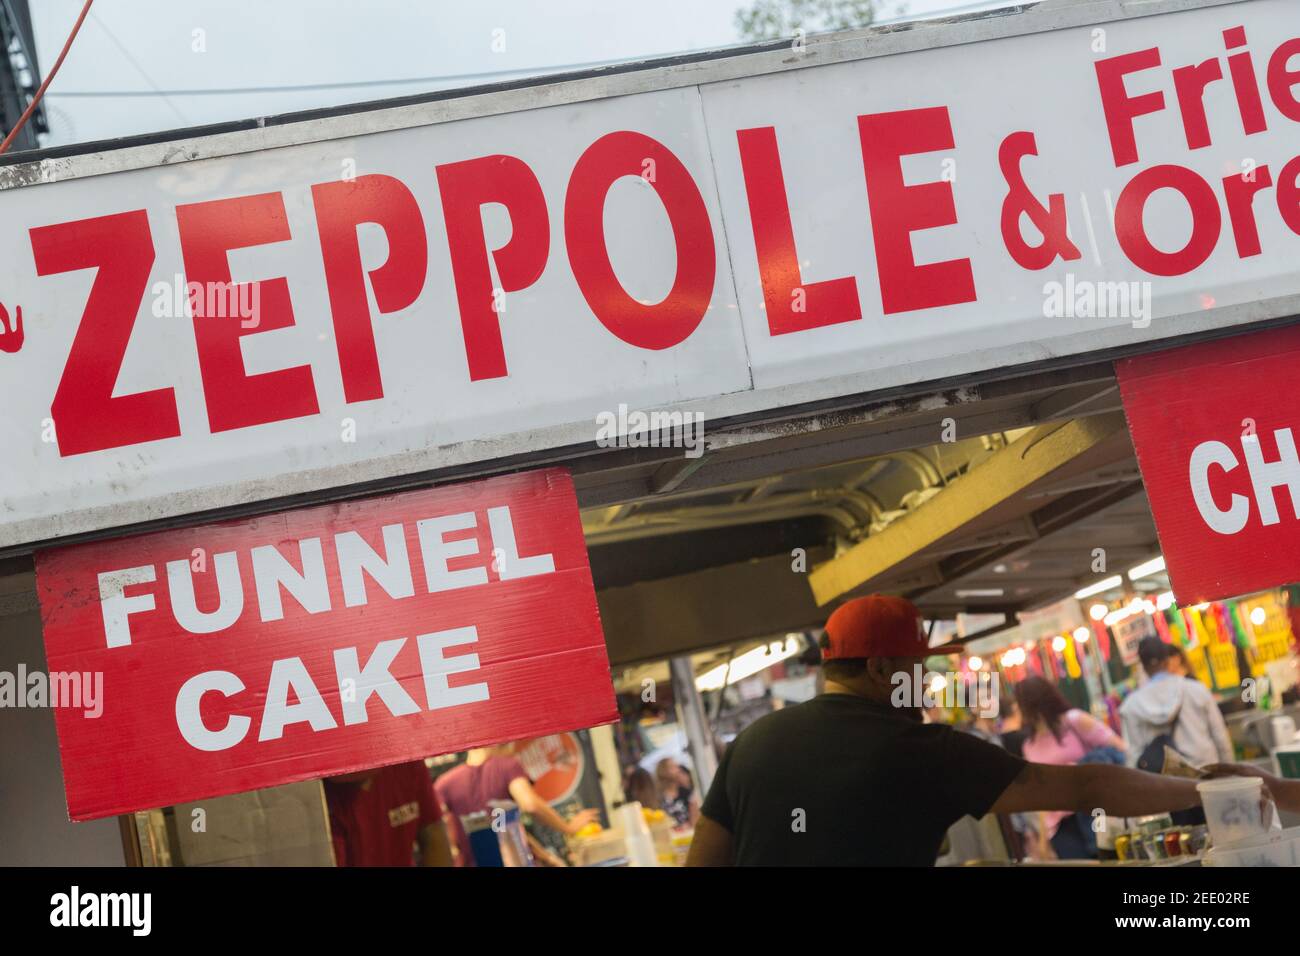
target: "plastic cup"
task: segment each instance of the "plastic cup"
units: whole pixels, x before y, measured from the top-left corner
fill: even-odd
[[[1294,867],[1300,864],[1300,828],[1291,828],[1286,830],[1268,832],[1227,846],[1217,844],[1206,852],[1202,862],[1206,866],[1229,867]]]
[[[1226,777],[1201,782],[1196,785],[1202,802],[1213,844],[1222,845],[1249,839],[1266,833],[1261,810],[1262,780],[1256,777]]]

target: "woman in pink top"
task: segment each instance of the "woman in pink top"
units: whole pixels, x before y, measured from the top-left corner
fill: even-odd
[[[1081,710],[1072,707],[1053,684],[1041,677],[1034,676],[1023,681],[1016,687],[1016,697],[1025,729],[1031,736],[1026,739],[1023,749],[1024,759],[1037,763],[1071,765],[1079,763],[1089,752],[1101,747],[1110,747],[1122,752],[1127,748],[1124,741],[1107,726]],[[1076,859],[1092,857],[1095,853],[1091,831],[1085,833],[1083,827],[1090,827],[1090,817],[1063,812],[1045,813],[1050,842],[1059,859]]]

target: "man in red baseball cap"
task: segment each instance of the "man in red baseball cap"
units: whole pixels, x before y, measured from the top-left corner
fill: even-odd
[[[960,643],[930,647],[919,610],[909,601],[900,597],[874,595],[849,601],[836,610],[826,622],[823,649],[823,660],[883,658],[923,658],[927,656],[961,653]]]
[[[955,653],[960,646],[929,647],[918,608],[903,598],[875,595],[848,601],[828,618],[822,643],[824,691],[812,700],[767,714],[745,729],[728,748],[708,793],[694,837],[687,865],[933,865],[948,827],[964,816],[1044,810],[1105,810],[1112,816],[1137,816],[1198,805],[1195,781],[1161,776],[1109,765],[1053,766],[1025,762],[993,744],[943,725],[922,722],[920,688],[905,694],[926,656]]]

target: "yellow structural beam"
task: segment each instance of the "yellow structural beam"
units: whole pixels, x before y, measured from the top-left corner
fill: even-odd
[[[808,578],[817,605],[824,605],[883,574],[896,565],[955,532],[991,508],[1011,498],[1126,428],[1123,414],[1115,413],[1035,427],[957,480],[910,513],[836,557],[814,568]]]

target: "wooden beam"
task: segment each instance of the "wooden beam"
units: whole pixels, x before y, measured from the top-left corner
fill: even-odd
[[[792,555],[781,555],[731,564],[679,576],[597,591],[597,598],[611,666],[616,667],[690,653],[821,625],[827,615],[815,605],[806,581],[807,573],[794,569]],[[830,556],[830,548],[815,545],[807,550],[807,567]]]
[[[881,575],[898,564],[956,532],[994,506],[1013,497],[1125,429],[1124,415],[1116,413],[1037,427],[994,454],[911,513],[812,571],[808,579],[816,604],[824,605]]]
[[[650,481],[650,489],[653,494],[660,495],[669,493],[675,490],[703,465],[705,456],[702,454],[693,458],[688,457],[672,461],[660,466],[652,475]]]

